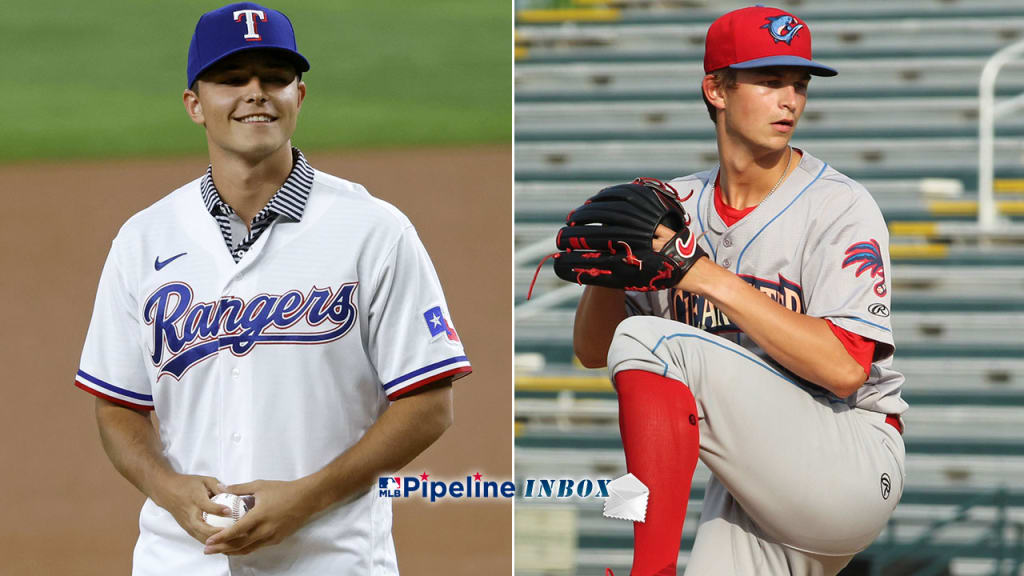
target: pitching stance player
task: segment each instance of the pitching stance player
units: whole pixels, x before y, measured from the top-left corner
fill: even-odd
[[[148,497],[141,514],[133,568],[134,575],[397,574],[389,501],[376,496],[376,477],[399,469],[436,440],[452,421],[451,381],[471,370],[451,319],[437,276],[412,224],[397,209],[369,195],[362,186],[315,170],[290,142],[307,89],[300,77],[310,66],[296,48],[292,25],[283,13],[251,3],[238,3],[202,15],[190,43],[184,106],[193,122],[205,127],[211,165],[206,173],[131,218],[114,239],[102,275],[75,385],[96,396],[97,421],[104,447],[116,469]],[[224,515],[210,497],[222,491],[255,495],[255,507],[237,523],[221,531],[201,521],[202,512]],[[149,411],[158,415],[159,432],[151,424]]]
[[[633,576],[675,574],[691,478],[699,456],[712,471],[687,575],[833,575],[880,533],[902,494],[904,474],[902,375],[892,369],[888,235],[881,213],[865,188],[809,153],[788,145],[805,106],[810,76],[835,76],[837,71],[811,60],[811,34],[805,22],[777,8],[753,7],[730,12],[714,22],[707,33],[702,92],[716,129],[720,166],[663,184],[648,178],[605,189],[570,214],[557,239],[556,272],[562,279],[589,284],[578,305],[573,346],[586,367],[608,366],[618,394],[621,433],[628,469],[651,489],[645,523],[635,523]]]

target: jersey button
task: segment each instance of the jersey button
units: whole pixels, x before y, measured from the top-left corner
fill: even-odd
[[[238,380],[240,376],[240,370],[237,368],[233,368],[231,372],[233,380]]]
[[[726,258],[721,263],[721,264],[724,268],[728,268],[731,266],[731,262],[730,259]]]
[[[231,439],[235,444],[240,443],[241,439],[241,435],[238,433],[233,433],[231,437]]]
[[[728,248],[732,246],[732,242],[731,237],[726,237],[723,241],[723,245]]]

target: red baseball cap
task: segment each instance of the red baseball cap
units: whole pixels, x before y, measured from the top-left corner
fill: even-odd
[[[810,74],[820,76],[834,76],[839,73],[834,69],[811,60],[811,34],[806,22],[781,9],[761,6],[740,9],[724,14],[711,24],[706,37],[704,63],[705,74],[723,68],[744,69],[774,66],[797,66],[807,68]]]

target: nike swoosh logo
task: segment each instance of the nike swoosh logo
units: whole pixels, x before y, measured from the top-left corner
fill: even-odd
[[[691,231],[687,242],[685,246],[679,238],[676,239],[676,250],[685,258],[692,257],[695,251],[695,238]]]
[[[161,262],[158,255],[154,262],[154,267],[156,271],[159,271],[167,265],[177,259],[187,254],[187,252],[183,252],[165,260]]]

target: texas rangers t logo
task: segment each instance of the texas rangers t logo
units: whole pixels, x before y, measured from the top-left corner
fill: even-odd
[[[357,314],[353,296],[359,283],[344,284],[333,290],[313,287],[306,295],[294,289],[281,295],[260,294],[248,300],[226,296],[215,302],[192,302],[192,289],[187,283],[171,282],[160,287],[146,299],[143,320],[153,327],[152,363],[161,368],[159,376],[168,374],[178,380],[192,366],[214,355],[221,349],[229,349],[236,356],[245,356],[258,344],[323,344],[343,337],[355,323]],[[301,329],[317,327],[326,321],[328,329],[310,332]],[[165,349],[171,358],[164,363]]]
[[[242,37],[248,41],[259,41],[263,39],[258,33],[256,23],[254,16],[258,17],[261,22],[266,22],[267,20],[264,10],[248,9],[238,10],[233,12],[233,17],[236,22],[240,22],[244,14],[247,26],[247,33]]]

